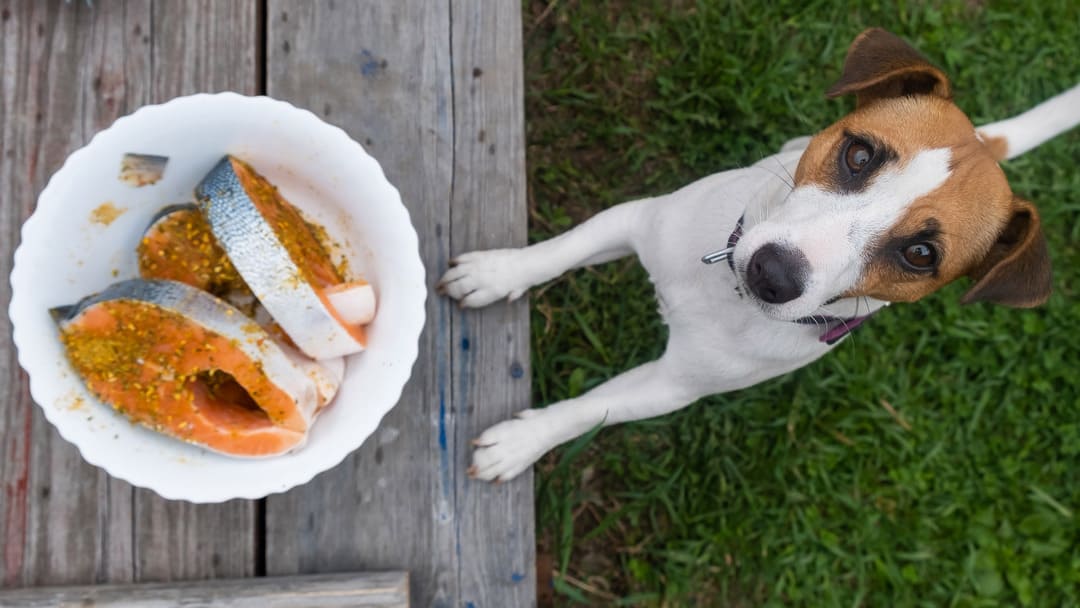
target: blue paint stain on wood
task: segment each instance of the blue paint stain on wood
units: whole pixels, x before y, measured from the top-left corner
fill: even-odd
[[[465,604],[465,608],[475,608],[475,604],[473,602],[469,601],[468,600]]]
[[[472,356],[465,356],[461,358],[461,364],[459,368],[459,376],[458,381],[455,385],[455,403],[462,404],[458,411],[468,411],[469,393],[471,372],[472,368],[473,360]],[[468,337],[470,330],[468,317],[464,310],[461,310],[458,319],[461,335],[463,336],[461,340],[461,347],[464,352],[469,352],[471,347]]]
[[[439,442],[440,448],[443,452],[447,451],[446,416],[445,397],[440,390],[439,430]]]
[[[450,322],[450,305],[448,299],[444,299],[438,307],[439,330],[435,332],[437,368],[437,379],[439,399],[438,432],[440,479],[444,500],[449,501],[452,495],[446,412],[446,395],[449,379],[450,352],[449,343],[449,337],[451,333]],[[440,251],[438,264],[443,267],[446,263],[445,254]]]
[[[526,578],[524,574],[516,571],[512,573],[511,578],[512,582],[516,583],[520,583]]]
[[[376,75],[386,67],[386,61],[378,59],[369,49],[362,49],[359,55],[361,76],[371,77]]]
[[[446,424],[446,414],[445,391],[441,386],[439,392],[440,395],[438,440],[440,453],[440,470],[443,494],[445,498],[449,498],[450,492],[450,470]]]
[[[510,368],[510,373],[511,377],[515,379],[521,379],[524,375],[524,371],[523,367],[520,363],[515,361],[512,364]]]

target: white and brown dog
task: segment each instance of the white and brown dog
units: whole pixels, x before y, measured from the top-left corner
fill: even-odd
[[[1080,85],[1019,116],[976,129],[951,100],[950,84],[945,75],[899,38],[878,28],[859,34],[849,49],[841,78],[826,95],[856,94],[857,109],[814,137],[790,141],[779,153],[750,167],[714,174],[668,195],[617,205],[556,238],[524,248],[472,252],[459,256],[441,280],[439,289],[468,307],[480,307],[503,298],[516,299],[530,287],[572,269],[636,253],[654,283],[661,313],[671,332],[663,356],[620,375],[581,396],[538,409],[529,409],[486,430],[477,440],[470,474],[484,480],[508,480],[523,471],[548,450],[593,428],[669,413],[707,395],[740,389],[797,369],[825,355],[846,333],[889,302],[913,302],[961,276],[975,281],[962,299],[1028,307],[1044,303],[1051,291],[1051,267],[1037,209],[1013,193],[997,161],[1017,156],[1080,122]],[[790,185],[772,175],[786,171],[794,177]]]

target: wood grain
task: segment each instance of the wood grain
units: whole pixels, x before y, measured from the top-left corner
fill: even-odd
[[[153,7],[152,43],[153,47],[153,102],[161,102],[177,96],[203,92],[233,91],[250,95],[258,94],[262,27],[257,2],[223,2],[215,0],[155,0]]]
[[[402,399],[371,440],[343,464],[303,487],[267,501],[267,570],[271,575],[337,569],[410,568],[414,603],[425,606],[526,606],[535,603],[531,475],[497,488],[469,482],[464,473],[469,455],[468,440],[484,426],[528,405],[527,321],[523,303],[463,315],[444,298],[431,297],[427,303],[428,324],[420,340],[420,357]],[[418,232],[431,286],[446,267],[449,254],[481,246],[524,244],[525,234],[520,19],[516,2],[431,3],[426,1],[309,3],[298,0],[269,0],[267,93],[312,109],[351,134],[381,162],[391,182],[398,186]],[[490,77],[474,75],[475,69],[490,70]]]
[[[152,2],[145,0],[94,3],[22,0],[0,1],[2,86],[0,96],[0,201],[0,275],[7,277],[21,222],[28,216],[47,178],[72,151],[85,144],[93,134],[142,105],[198,90],[230,88],[255,93],[256,13],[254,4]],[[255,513],[252,503],[200,506],[170,503],[116,480],[83,462],[74,447],[61,440],[30,400],[25,376],[17,366],[6,314],[0,318],[0,411],[0,579],[0,586],[16,586],[251,575],[255,562]],[[5,311],[11,295],[7,281],[0,283],[0,305]]]
[[[110,11],[96,11],[82,3],[38,2],[23,0],[0,3],[0,18],[3,85],[0,118],[4,161],[0,167],[0,275],[7,278],[20,224],[29,214],[48,176],[59,167],[69,152],[84,144],[93,133],[109,125],[115,118],[148,101],[150,74],[150,50],[137,32],[149,30],[150,2],[115,5]],[[0,502],[2,560],[0,564],[0,581],[4,586],[85,582],[131,579],[131,491],[128,485],[109,479],[103,472],[84,463],[73,446],[61,440],[30,400],[25,375],[17,368],[6,315],[0,322],[3,343],[0,347],[0,371],[4,386],[0,404],[5,422],[0,431],[0,482],[3,486]],[[0,305],[6,310],[10,295],[6,279],[0,286]]]
[[[511,303],[498,303],[481,310],[455,312],[451,342],[456,346],[453,363],[454,467],[460,473],[455,486],[460,559],[459,594],[465,605],[527,606],[536,604],[533,478],[531,470],[502,485],[470,481],[462,475],[471,458],[469,442],[488,427],[530,406],[528,305],[524,299]],[[451,251],[454,255],[473,250],[525,245],[527,241],[524,140],[524,105],[520,2],[452,2],[454,87],[455,163],[451,207]]]
[[[418,233],[429,285],[434,281],[437,261],[446,262],[449,243],[449,195],[452,177],[452,124],[448,5],[420,0],[385,2],[319,2],[271,0],[267,13],[268,94],[311,109],[331,123],[341,126],[379,160],[390,181],[398,187]],[[430,297],[425,304],[428,322],[420,340],[420,356],[398,406],[384,419],[374,437],[342,464],[303,487],[267,500],[267,572],[271,575],[350,569],[406,568],[410,570],[414,603],[420,606],[453,605],[457,574],[452,486],[449,461],[440,461],[439,386],[447,381],[449,370],[449,326],[432,320],[449,317],[448,303]]]
[[[403,572],[382,572],[376,573],[316,575],[267,579],[241,579],[180,583],[157,583],[126,585],[103,585],[84,587],[52,587],[0,592],[0,605],[28,608],[42,608],[60,606],[94,606],[104,608],[169,608],[180,605],[192,608],[203,606],[218,608],[308,608],[314,606],[326,608],[408,608],[408,575]]]
[[[151,103],[160,103],[181,95],[229,90],[245,94],[257,94],[257,62],[260,27],[255,2],[215,2],[211,0],[157,1],[153,4],[150,40],[153,49]],[[256,573],[260,530],[256,501],[236,500],[214,505],[198,505],[177,501],[166,501],[147,489],[135,489],[133,504],[133,579],[140,581],[164,581],[249,576]]]

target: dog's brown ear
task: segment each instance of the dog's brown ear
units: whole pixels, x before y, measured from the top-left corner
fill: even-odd
[[[849,48],[841,77],[826,93],[827,98],[855,93],[857,97],[857,106],[860,107],[877,99],[922,94],[930,94],[951,100],[951,86],[944,73],[925,59],[921,54],[898,37],[880,28],[873,28],[864,31],[856,37]]]
[[[1044,303],[1051,293],[1052,271],[1046,241],[1037,211],[1031,203],[1015,197],[1012,217],[985,258],[968,273],[976,281],[960,301],[965,304],[984,301],[1016,307],[1033,307]]]

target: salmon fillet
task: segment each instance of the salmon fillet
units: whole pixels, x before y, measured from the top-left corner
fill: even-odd
[[[346,281],[323,245],[315,227],[305,221],[299,211],[284,198],[276,188],[249,165],[234,157],[226,156],[195,189],[196,198],[214,234],[231,261],[262,304],[303,352],[316,359],[350,354],[363,350],[366,340],[363,324],[369,322],[375,313],[374,290],[364,281]]]
[[[180,282],[136,279],[116,284],[74,306],[55,311],[69,361],[97,397],[137,423],[166,434],[226,454],[254,457],[278,455],[301,446],[320,403],[316,384],[265,331],[234,308],[206,293]]]

